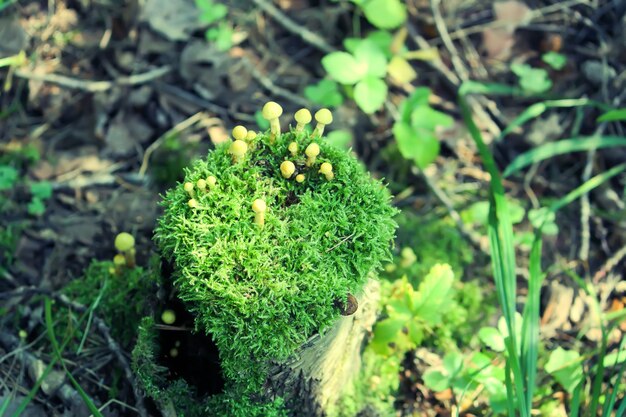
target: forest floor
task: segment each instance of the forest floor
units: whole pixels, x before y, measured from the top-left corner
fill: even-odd
[[[229,138],[229,132],[237,123],[252,127],[261,121],[257,113],[268,100],[280,102],[285,110],[284,127],[299,107],[318,108],[302,91],[327,76],[320,61],[329,52],[341,50],[345,37],[361,36],[372,28],[350,2],[299,0],[229,1],[227,18],[232,30],[230,47],[223,51],[204,37],[208,25],[200,20],[197,7],[191,0],[158,0],[136,1],[98,0],[0,1],[0,230],[0,402],[11,412],[29,397],[23,416],[80,415],[84,403],[58,367],[38,390],[35,385],[54,356],[47,341],[43,298],[48,297],[78,313],[86,309],[59,291],[72,280],[79,279],[93,260],[110,260],[115,254],[114,237],[124,230],[136,237],[137,264],[147,266],[155,250],[152,240],[161,194],[183,176],[183,166]],[[565,137],[600,135],[624,136],[624,124],[596,122],[602,111],[594,107],[556,106],[501,137],[503,130],[531,104],[563,98],[592,100],[613,108],[623,106],[626,88],[626,6],[619,1],[556,1],[506,2],[503,10],[486,1],[407,1],[408,18],[398,39],[410,50],[435,51],[432,59],[409,61],[416,75],[409,83],[387,79],[389,90],[383,109],[367,115],[348,98],[333,110],[334,121],[329,130],[339,131],[373,175],[389,182],[396,206],[420,216],[451,219],[473,254],[473,263],[465,267],[464,278],[482,280],[484,293],[493,295],[486,234],[464,216],[486,198],[490,178],[461,119],[457,98],[459,86],[468,80],[516,85],[523,77],[511,70],[513,62],[545,70],[551,89],[538,95],[474,95],[470,103],[476,122],[502,169],[527,149]],[[582,333],[581,355],[601,340],[589,299],[563,271],[572,270],[592,283],[604,312],[622,311],[626,298],[623,258],[626,254],[625,176],[612,179],[559,214],[554,223],[560,233],[544,238],[544,265],[548,271],[542,294],[542,339],[545,346],[570,345]],[[129,366],[129,349],[112,339],[106,324],[95,320],[84,353],[66,352],[64,361],[89,396],[108,415],[132,415],[130,411],[152,406],[138,400]],[[504,180],[507,194],[529,212],[626,160],[624,147],[567,154]],[[420,171],[400,154],[392,130],[402,102],[418,85],[431,88],[430,106],[453,117],[454,123],[436,133],[442,147],[434,163]],[[401,415],[447,415],[450,398],[427,389],[421,378],[425,364],[409,356],[396,407]],[[528,248],[519,249],[519,279],[523,296]],[[558,71],[541,58],[551,51],[567,58]],[[626,327],[616,327],[608,342],[615,349]],[[540,75],[525,87],[531,89],[547,80]],[[523,220],[519,229],[531,230],[530,221]],[[399,237],[413,234],[414,230],[399,230]],[[399,239],[396,256],[405,244]]]

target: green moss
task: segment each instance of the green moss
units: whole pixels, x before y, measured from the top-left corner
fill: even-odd
[[[348,293],[357,293],[365,282],[369,273],[379,268],[382,260],[389,260],[389,250],[396,226],[391,217],[396,213],[390,205],[390,196],[383,184],[371,178],[349,153],[335,148],[319,138],[312,139],[305,133],[288,132],[277,137],[272,145],[268,134],[259,134],[249,145],[250,149],[241,163],[233,163],[226,143],[209,153],[206,160],[197,161],[186,171],[185,182],[195,183],[212,175],[218,179],[215,189],[204,192],[195,188],[194,195],[199,207],[191,209],[188,204],[190,197],[181,184],[169,191],[164,199],[165,212],[158,222],[156,241],[165,257],[174,262],[176,269],[174,284],[180,297],[195,317],[197,328],[209,333],[218,346],[222,366],[227,380],[245,387],[247,391],[260,390],[267,370],[261,365],[272,359],[284,359],[313,334],[326,330],[339,315],[338,301],[345,300]],[[281,177],[279,166],[284,160],[291,160],[306,177],[303,183]],[[256,226],[251,206],[254,199],[264,199],[268,207],[263,228]],[[302,151],[312,142],[319,143],[321,153],[312,167],[305,167],[306,157]],[[329,181],[317,171],[322,162],[332,163],[335,178]],[[300,153],[292,158],[287,148],[292,140],[298,142]]]
[[[124,268],[121,274],[114,273],[114,264],[109,261],[94,261],[89,266],[82,277],[70,282],[63,290],[68,297],[86,305],[91,305],[97,301],[96,314],[104,320],[111,330],[112,336],[124,346],[129,347],[137,332],[137,328],[141,320],[146,314],[148,310],[147,301],[155,291],[155,281],[151,273],[140,267],[129,269]]]

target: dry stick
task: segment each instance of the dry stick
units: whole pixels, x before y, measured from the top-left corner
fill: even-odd
[[[144,84],[161,77],[171,72],[172,68],[169,66],[164,66],[144,73],[119,78],[113,81],[92,81],[77,79],[58,74],[39,74],[19,69],[14,72],[16,76],[22,78],[35,81],[48,82],[59,86],[88,92],[92,93],[106,91],[116,86],[125,85],[137,85]]]
[[[594,275],[592,280],[594,284],[598,284],[601,279],[605,277],[608,273],[620,263],[626,255],[626,246],[623,246],[608,259],[605,263]]]
[[[302,40],[319,49],[327,53],[331,53],[337,50],[327,43],[324,39],[308,29],[305,26],[297,24],[273,5],[265,0],[253,0],[254,3],[267,13],[279,24],[292,33],[298,35]]]

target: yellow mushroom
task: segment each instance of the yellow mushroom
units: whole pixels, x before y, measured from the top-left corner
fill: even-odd
[[[303,174],[297,174],[295,178],[296,182],[300,183],[304,182],[305,178],[305,175]]]
[[[280,133],[280,127],[279,118],[283,111],[282,107],[276,102],[270,101],[265,104],[262,110],[262,117],[270,122],[270,133],[271,131],[270,139],[271,144]]]
[[[249,132],[248,130],[246,137],[246,141],[249,142],[255,139],[257,135],[257,133],[251,130]]]
[[[210,177],[207,177],[206,182],[209,187],[209,189],[214,189],[216,185],[216,177],[212,176],[208,176]]]
[[[298,145],[296,142],[292,142],[288,145],[288,149],[291,155],[294,157],[297,155],[298,149]]]
[[[323,162],[320,167],[319,172],[320,173],[324,175],[328,181],[332,180],[334,177],[333,168],[331,164],[327,162]]]
[[[233,159],[233,163],[238,163],[242,161],[248,149],[248,145],[244,141],[240,140],[236,140],[232,142],[229,148],[229,152],[232,156]]]
[[[280,168],[281,173],[283,177],[287,179],[292,177],[294,173],[296,168],[294,163],[290,161],[285,161],[281,163]]]
[[[125,256],[122,254],[116,254],[113,259],[114,267],[114,273],[117,275],[121,275],[126,262]]]
[[[206,188],[207,184],[206,180],[202,179],[198,179],[196,183],[196,187],[201,191],[206,191]]]
[[[321,137],[324,131],[324,126],[330,124],[333,120],[332,113],[328,109],[324,108],[315,113],[315,117],[317,124],[312,134],[313,138],[317,136]]]
[[[194,209],[199,207],[198,201],[192,198],[193,199],[188,200],[188,203],[187,203],[189,207]]]
[[[185,191],[189,194],[190,197],[194,197],[194,187],[193,183],[190,182],[186,182],[183,187]]]
[[[115,247],[120,253],[124,255],[127,267],[131,268],[135,268],[135,252],[134,248],[135,244],[135,240],[133,236],[126,232],[122,232],[117,235],[114,242]]]
[[[306,166],[310,167],[311,166],[315,163],[316,159],[316,157],[320,154],[320,150],[319,145],[315,143],[310,143],[305,150],[305,153],[307,157]]]
[[[258,226],[262,228],[264,226],[265,214],[267,207],[265,201],[261,199],[255,199],[252,205],[252,209],[255,214],[255,218],[254,221]]]
[[[167,310],[164,310],[161,316],[161,318],[162,322],[168,325],[171,325],[175,323],[176,319],[176,315],[174,311],[170,309],[165,309]]]
[[[304,108],[299,110],[294,114],[294,119],[296,120],[297,124],[295,131],[296,133],[304,131],[303,130],[305,125],[311,122],[312,118],[310,111]]]
[[[244,126],[238,125],[239,126],[235,126],[232,130],[232,135],[235,140],[245,140],[247,136],[248,131],[247,130]]]

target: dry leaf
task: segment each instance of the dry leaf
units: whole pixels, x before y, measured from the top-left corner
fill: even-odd
[[[168,39],[174,41],[183,41],[188,40],[193,32],[204,27],[204,23],[200,22],[199,17],[200,13],[193,0],[147,0],[140,13],[140,20],[148,23],[151,28],[164,36]]]
[[[512,33],[518,27],[529,23],[532,18],[532,10],[522,2],[511,0],[513,1],[495,2],[493,6],[496,17],[496,22],[498,23],[498,27],[503,24],[505,29]]]
[[[493,27],[486,28],[483,32],[483,45],[488,57],[494,59],[505,60],[509,58],[514,44],[514,33],[517,28],[530,22],[533,15],[532,10],[527,7],[523,2],[514,1],[496,2],[493,6],[495,15],[495,19]]]

